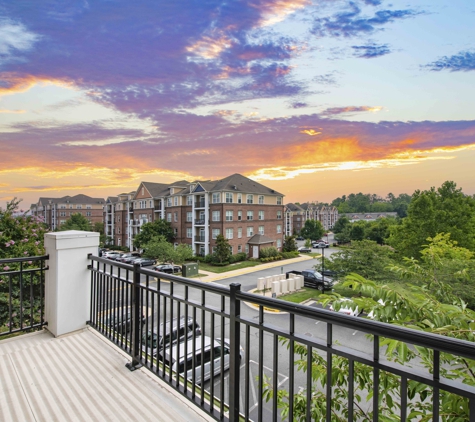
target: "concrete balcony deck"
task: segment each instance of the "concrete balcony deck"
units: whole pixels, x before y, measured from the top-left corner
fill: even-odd
[[[90,327],[67,335],[55,338],[47,330],[0,341],[0,420],[5,422],[14,421],[121,421],[213,421],[210,417],[161,381],[146,369],[142,368],[133,372],[129,371],[125,366],[130,357]]]

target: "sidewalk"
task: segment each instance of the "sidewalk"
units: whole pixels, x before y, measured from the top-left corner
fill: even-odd
[[[213,282],[229,278],[238,276],[243,274],[247,274],[271,268],[276,268],[281,266],[295,263],[305,261],[312,261],[316,258],[306,255],[301,255],[296,258],[272,262],[259,265],[253,267],[249,267],[222,273],[215,273],[199,270],[199,275],[203,274],[203,277],[195,277],[204,282]]]

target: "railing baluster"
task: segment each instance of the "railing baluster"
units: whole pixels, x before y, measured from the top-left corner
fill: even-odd
[[[239,407],[240,385],[240,324],[239,320],[241,313],[241,305],[240,300],[236,298],[236,293],[240,291],[242,285],[235,283],[231,283],[230,286],[230,359],[229,405],[230,421],[239,421]],[[224,347],[224,343],[222,343],[221,363],[224,361],[224,355],[223,351]],[[224,342],[224,337],[221,341]]]
[[[373,340],[374,344],[373,351],[373,360],[375,364],[373,368],[373,422],[378,422],[379,418],[379,369],[376,365],[379,363],[380,345],[379,347],[380,341],[380,337],[375,335]]]
[[[440,395],[439,386],[438,386],[440,379],[440,353],[438,350],[434,350],[433,359],[433,378],[434,382],[433,391],[433,420],[438,422],[439,418]]]

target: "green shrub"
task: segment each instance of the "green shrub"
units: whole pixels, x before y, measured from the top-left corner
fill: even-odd
[[[260,258],[263,258],[276,257],[279,253],[278,249],[275,247],[271,246],[269,247],[261,248],[260,251],[260,255],[259,253]]]

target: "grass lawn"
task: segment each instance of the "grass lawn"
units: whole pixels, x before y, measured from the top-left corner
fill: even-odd
[[[257,266],[263,263],[256,261],[244,261],[240,262],[221,267],[219,266],[213,266],[203,262],[199,262],[199,270],[207,271],[214,273],[222,273],[239,269]]]

